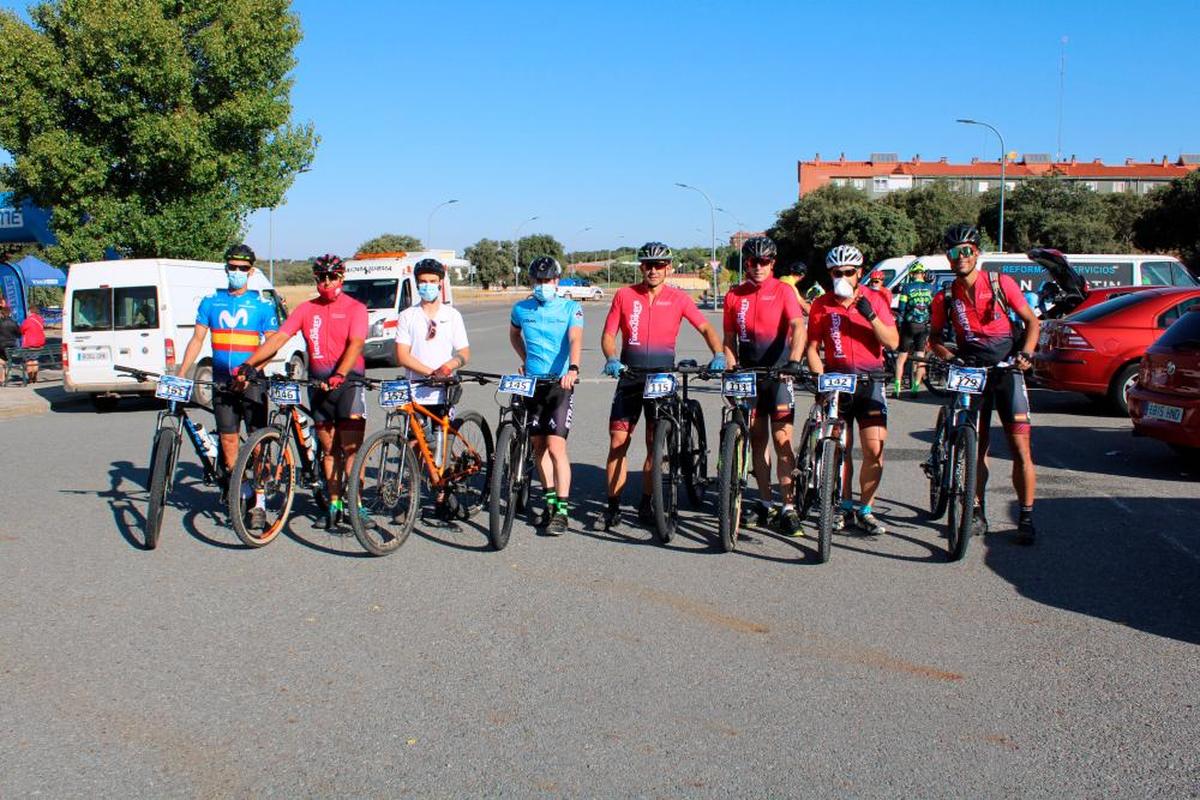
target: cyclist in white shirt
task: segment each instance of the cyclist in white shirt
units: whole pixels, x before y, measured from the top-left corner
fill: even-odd
[[[399,314],[395,337],[398,364],[406,369],[408,378],[414,380],[430,377],[448,377],[466,365],[470,356],[469,345],[462,316],[458,310],[442,302],[442,285],[445,275],[445,266],[434,258],[425,258],[413,267],[420,302]],[[445,387],[418,384],[413,387],[413,399],[440,417],[449,413]]]

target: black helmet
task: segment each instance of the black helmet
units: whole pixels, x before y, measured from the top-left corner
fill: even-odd
[[[338,256],[334,254],[325,254],[315,259],[312,266],[312,270],[314,274],[340,273],[344,274],[345,268],[343,260]]]
[[[432,258],[424,258],[417,262],[414,267],[414,278],[417,278],[424,274],[431,274],[436,275],[440,279],[444,278],[446,272],[445,267],[439,260]]]
[[[789,269],[791,275],[800,276],[805,276],[807,272],[807,265],[802,261],[798,261],[791,264],[788,269]]]
[[[558,261],[552,257],[546,256],[540,256],[531,261],[528,268],[529,277],[534,280],[541,280],[557,278],[561,273],[561,267]]]
[[[657,241],[654,241],[646,243],[640,247],[637,253],[638,262],[647,261],[669,261],[673,259],[673,254],[669,246]]]
[[[243,260],[248,261],[252,266],[256,260],[255,252],[246,244],[236,244],[229,247],[225,253],[224,258],[226,262],[233,260]]]
[[[962,223],[951,226],[945,233],[943,239],[943,246],[948,249],[960,244],[967,243],[971,244],[979,249],[981,242],[981,237],[980,233],[976,227],[968,223]]]
[[[777,254],[777,249],[775,243],[769,238],[765,236],[757,236],[747,239],[742,246],[742,253],[744,258],[775,259]]]

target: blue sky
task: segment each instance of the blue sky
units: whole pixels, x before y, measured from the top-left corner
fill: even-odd
[[[461,249],[482,237],[509,239],[522,221],[538,216],[522,233],[550,232],[574,250],[660,239],[675,245],[708,244],[708,207],[701,196],[674,187],[676,180],[700,186],[750,228],[762,228],[796,198],[796,161],[814,156],[865,159],[872,151],[957,160],[997,156],[999,147],[987,131],[954,124],[955,117],[972,116],[998,126],[1015,152],[1055,152],[1060,38],[1068,36],[1062,152],[1084,159],[1140,160],[1200,151],[1200,55],[1193,42],[1200,25],[1200,4],[1089,2],[932,3],[670,2],[553,3],[547,2],[332,2],[301,0],[294,5],[304,28],[293,93],[295,119],[313,121],[322,139],[312,170],[300,176],[273,218],[276,257],[303,257],[325,251],[348,253],[366,238],[388,231],[425,237],[429,210],[447,198],[461,201],[436,213],[431,245]],[[252,215],[247,239],[263,257],[268,251],[267,213]],[[737,226],[729,216],[717,214],[718,237]]]

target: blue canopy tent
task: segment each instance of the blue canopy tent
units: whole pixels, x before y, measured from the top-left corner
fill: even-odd
[[[28,255],[14,263],[24,275],[26,286],[51,286],[66,287],[66,276],[63,271],[52,266],[32,255]]]
[[[31,254],[11,264],[0,264],[0,292],[11,308],[13,316],[18,322],[23,322],[27,314],[28,290],[30,286],[61,287],[66,285],[66,277],[64,272],[44,262]]]

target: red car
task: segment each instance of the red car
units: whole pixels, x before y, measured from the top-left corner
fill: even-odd
[[[1059,319],[1043,320],[1034,367],[1034,375],[1040,385],[1049,389],[1079,392],[1097,397],[1106,397],[1114,409],[1127,414],[1126,393],[1135,381],[1142,356],[1150,345],[1176,320],[1193,307],[1200,307],[1200,287],[1157,287],[1124,294]]]
[[[1129,410],[1136,435],[1150,436],[1162,440],[1176,449],[1193,455],[1200,454],[1200,310],[1193,310],[1179,318],[1149,349],[1142,360],[1137,382],[1128,392]]]

